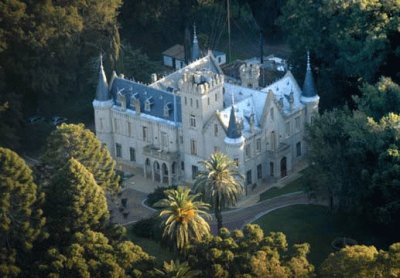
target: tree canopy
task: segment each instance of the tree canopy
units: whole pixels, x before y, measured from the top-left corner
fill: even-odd
[[[33,182],[32,172],[22,159],[13,151],[0,147],[0,240],[0,276],[16,276],[21,270],[26,259],[27,253],[32,249],[34,242],[45,235],[43,227],[46,221],[41,208],[41,204],[45,195],[37,189],[37,185]]]
[[[63,124],[57,127],[50,135],[48,139],[46,149],[43,158],[43,162],[55,169],[63,167],[66,161],[71,158],[78,160],[88,171],[92,173],[98,185],[102,187],[106,191],[114,193],[118,192],[120,188],[119,183],[119,178],[116,174],[115,169],[115,162],[108,151],[106,147],[102,145],[100,141],[96,137],[94,133],[85,128],[83,124]]]
[[[295,244],[289,248],[284,233],[272,233],[266,236],[258,225],[248,224],[241,230],[236,230],[231,232],[225,228],[222,228],[218,236],[209,236],[205,240],[193,244],[190,249],[188,260],[191,267],[202,271],[204,277],[233,277],[237,276],[246,277],[312,277],[314,267],[308,262],[307,258],[310,248],[308,244]]]
[[[400,274],[400,244],[397,243],[390,246],[388,251],[378,250],[373,246],[356,245],[350,247],[346,247],[335,253],[333,253],[321,264],[320,273],[321,277],[356,277],[354,278],[363,277],[398,277]]]
[[[97,230],[104,225],[109,216],[107,204],[103,188],[97,185],[92,175],[83,165],[72,157],[65,165],[65,166],[56,173],[46,191],[47,199],[46,197],[45,211],[48,218],[49,228],[53,237],[57,235],[56,240],[67,237],[76,232],[81,232],[87,230]]]
[[[220,152],[216,152],[210,156],[209,160],[201,161],[204,170],[199,172],[196,177],[194,185],[195,191],[202,193],[206,200],[210,202],[213,206],[218,226],[218,231],[222,226],[222,218],[221,209],[228,205],[235,205],[240,197],[243,193],[243,184],[242,186],[243,179],[235,162],[226,155]]]
[[[191,194],[190,188],[178,187],[176,190],[172,189],[165,191],[167,198],[159,201],[153,206],[163,208],[159,215],[162,219],[163,233],[163,239],[171,242],[178,251],[184,253],[186,249],[192,242],[201,240],[210,233],[210,229],[209,225],[204,218],[210,218],[208,214],[205,210],[209,208],[208,204],[195,200],[199,198],[200,194]]]

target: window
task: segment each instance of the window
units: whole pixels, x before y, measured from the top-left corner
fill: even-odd
[[[169,117],[170,115],[171,110],[172,112],[172,105],[169,101],[168,103],[164,105],[164,117]]]
[[[195,179],[198,173],[198,167],[194,165],[192,165],[192,179]]]
[[[199,102],[200,101],[196,100],[196,108],[199,108]]]
[[[234,158],[234,163],[235,161],[236,166],[239,166],[239,159],[238,158]]]
[[[270,110],[270,114],[271,120],[274,120],[274,110],[272,107]]]
[[[218,124],[214,124],[214,136],[216,136],[217,138],[218,134]]]
[[[210,105],[210,98],[208,96],[207,101],[208,105]]]
[[[168,147],[168,136],[166,132],[161,132],[161,146],[164,148]]]
[[[142,129],[142,133],[143,141],[147,141],[148,135],[147,131],[147,127],[143,126]]]
[[[135,149],[131,147],[130,150],[130,161],[134,161],[132,162],[136,161]]]
[[[246,145],[245,149],[245,153],[247,158],[251,157],[251,145],[249,144],[247,145]]]
[[[181,161],[181,169],[183,172],[185,168],[184,164],[184,161]]]
[[[276,138],[275,133],[276,132],[272,131],[270,137],[271,137],[270,141],[271,139],[271,149],[274,150],[276,149]]]
[[[262,179],[262,164],[258,164],[257,167],[257,179]]]
[[[197,150],[196,141],[192,139],[191,139],[190,143],[191,153],[193,155],[197,155]]]
[[[219,94],[215,93],[215,101],[218,101],[218,95]]]
[[[261,140],[259,137],[256,141],[256,150],[257,152],[261,152]]]
[[[121,158],[122,156],[122,146],[118,143],[115,144],[116,150],[116,157]]]
[[[190,105],[192,108],[193,104],[193,100],[194,99],[190,98]]]
[[[286,122],[285,127],[285,129],[286,137],[290,136],[290,122]]]
[[[187,97],[185,95],[184,100],[184,104],[187,105]]]
[[[127,122],[128,136],[131,137],[131,124],[128,122]]]
[[[270,162],[270,176],[273,177],[274,175],[274,163],[272,162]]]
[[[183,136],[179,136],[180,145],[181,144],[183,144]]]
[[[298,142],[296,145],[296,155],[297,157],[301,156],[302,153],[301,148],[301,142]]]
[[[252,174],[251,170],[248,170],[246,173],[246,184],[248,185],[252,184]]]
[[[114,128],[115,132],[118,132],[118,120],[116,119],[114,119]]]
[[[145,111],[149,111],[147,112],[151,111],[151,106],[152,106],[154,102],[153,97],[150,97],[146,99],[145,104]]]
[[[190,115],[190,127],[196,127],[196,119],[195,115]]]
[[[218,57],[218,62],[220,65],[221,61],[221,57]]]
[[[295,118],[295,127],[297,131],[300,130],[300,124],[301,126],[300,120],[300,116],[299,116]]]

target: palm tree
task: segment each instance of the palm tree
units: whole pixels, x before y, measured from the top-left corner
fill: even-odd
[[[179,186],[176,190],[171,189],[165,191],[167,198],[161,200],[155,204],[155,206],[165,208],[160,212],[159,216],[163,218],[162,225],[164,227],[163,232],[163,238],[175,243],[175,246],[180,253],[194,240],[201,240],[206,235],[210,234],[210,229],[209,225],[204,218],[210,218],[210,215],[204,210],[208,210],[210,206],[202,201],[196,201],[196,199],[200,197],[200,194],[190,194],[190,190],[191,189]]]
[[[197,270],[192,270],[187,262],[181,263],[178,261],[175,262],[171,260],[170,263],[166,262],[164,262],[163,267],[161,270],[157,269],[155,269],[155,273],[158,277],[173,278],[190,278],[198,276],[201,272]]]
[[[194,187],[196,192],[201,192],[210,201],[213,206],[215,215],[217,222],[218,232],[222,227],[222,216],[221,209],[227,205],[232,206],[236,204],[239,198],[243,193],[243,176],[240,174],[236,163],[224,154],[219,152],[217,152],[212,154],[209,160],[203,161],[201,163],[204,167],[205,171],[200,171],[195,180]]]

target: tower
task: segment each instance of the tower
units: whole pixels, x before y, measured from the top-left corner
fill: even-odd
[[[234,104],[233,104],[231,108],[229,123],[226,136],[224,140],[227,155],[237,163],[242,173],[244,169],[243,151],[245,139],[242,135],[241,129],[238,123],[236,118]]]
[[[102,60],[102,55],[100,55],[99,77],[96,92],[96,96],[92,103],[94,109],[95,127],[95,131],[97,136],[102,143],[105,143],[112,154],[114,153],[113,131],[112,127],[111,116],[111,109],[113,105],[113,101],[109,93],[109,88],[107,83],[107,79],[104,70]]]
[[[306,121],[307,123],[311,123],[311,121],[313,114],[318,113],[318,106],[320,97],[319,97],[315,88],[311,67],[309,51],[307,51],[307,65],[305,77],[304,81],[303,86],[302,94],[300,100],[306,107]]]
[[[244,64],[240,66],[239,70],[242,86],[251,88],[255,88],[255,89],[259,87],[260,66],[257,64]]]
[[[194,61],[200,58],[201,56],[201,54],[200,49],[196,32],[196,26],[194,25],[193,41],[192,50],[192,55],[191,60]]]
[[[223,88],[224,78],[223,74],[214,72],[206,69],[194,71],[187,70],[183,73],[182,77],[178,82],[178,87],[181,98],[182,120],[182,129],[184,132],[183,149],[185,165],[185,179],[190,180],[195,177],[199,161],[207,159],[210,154],[206,152],[205,144],[207,144],[207,138],[204,138],[203,129],[208,120],[215,115],[215,111],[223,109]],[[209,56],[203,59],[213,59]]]

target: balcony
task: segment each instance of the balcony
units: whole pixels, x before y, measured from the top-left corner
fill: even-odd
[[[143,148],[143,152],[145,156],[151,157],[157,159],[165,161],[170,162],[178,160],[179,156],[179,153],[177,152],[171,152],[163,150],[156,146],[152,145],[148,145]]]

